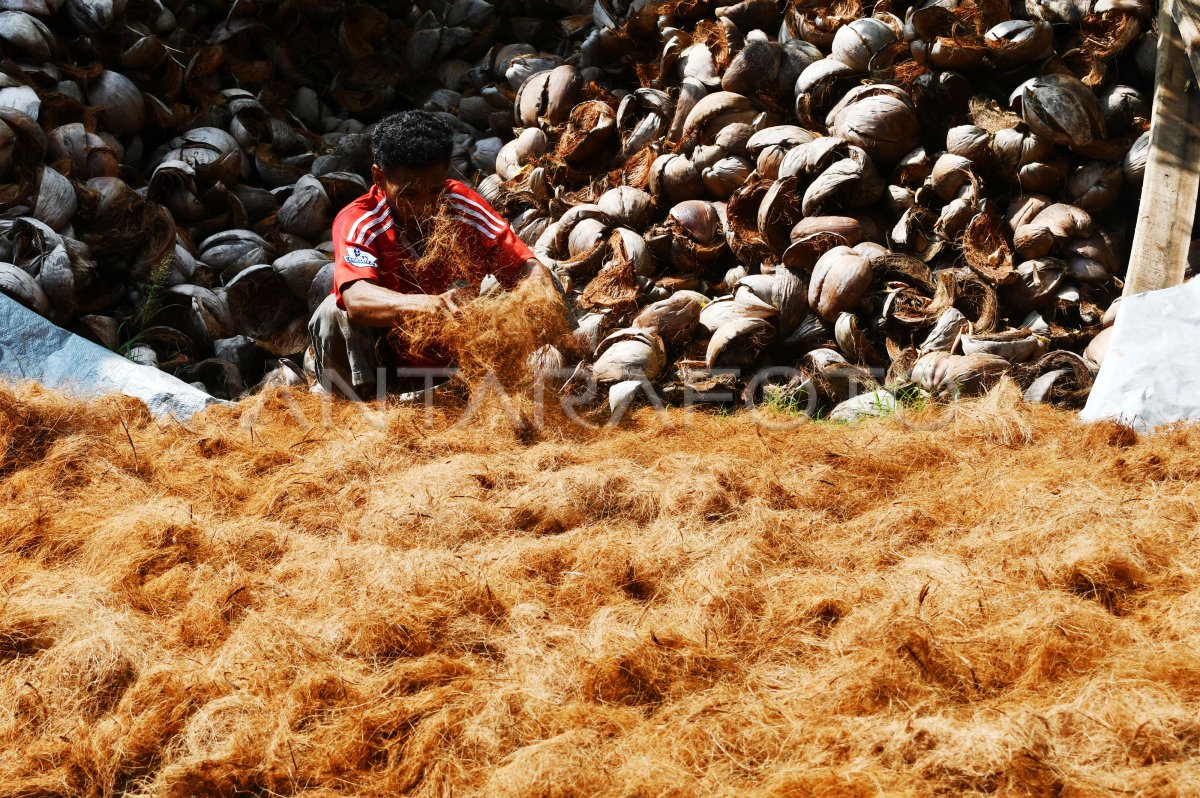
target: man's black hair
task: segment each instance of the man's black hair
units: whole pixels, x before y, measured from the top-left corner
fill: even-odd
[[[430,112],[419,110],[411,110],[393,114],[380,121],[374,128],[371,141],[373,162],[386,171],[395,168],[421,169],[436,165],[449,165],[452,151],[452,133],[448,124]]]

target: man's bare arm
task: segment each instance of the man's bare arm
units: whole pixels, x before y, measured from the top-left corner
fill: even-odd
[[[457,312],[459,303],[454,299],[458,291],[452,290],[440,295],[404,294],[388,289],[366,280],[361,280],[351,284],[342,293],[343,303],[352,323],[368,327],[389,328],[401,324],[404,315],[415,313],[433,313],[448,317]],[[542,285],[548,293],[559,297],[558,289],[549,270],[535,258],[526,261],[519,275],[520,280],[528,279]]]
[[[342,292],[343,304],[352,323],[368,327],[389,328],[399,325],[406,314],[419,313],[431,313],[449,317],[455,312],[456,306],[448,294],[432,295],[399,293],[365,280],[360,280],[353,283]]]

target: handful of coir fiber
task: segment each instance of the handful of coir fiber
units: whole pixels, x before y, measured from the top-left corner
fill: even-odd
[[[547,291],[541,282],[527,280],[521,282],[511,291],[495,293],[461,302],[452,317],[416,314],[402,327],[395,328],[389,334],[389,341],[413,352],[435,351],[449,357],[458,370],[455,380],[471,390],[490,378],[496,379],[506,393],[524,393],[532,387],[534,372],[530,358],[546,344],[558,344],[568,333],[565,303],[557,294]],[[462,289],[457,298],[468,297],[473,291]]]
[[[472,236],[464,235],[463,225],[444,214],[430,220],[430,231],[423,239],[422,253],[410,269],[412,280],[430,293],[440,292],[455,284],[468,286],[454,292],[451,299],[458,308],[450,319],[440,315],[414,314],[387,336],[397,351],[410,353],[420,361],[424,352],[450,359],[458,369],[456,380],[470,390],[492,375],[507,393],[526,392],[532,384],[531,356],[544,345],[559,343],[569,333],[564,300],[539,282],[522,281],[511,291],[479,296],[479,285],[489,271],[490,253],[479,246]]]

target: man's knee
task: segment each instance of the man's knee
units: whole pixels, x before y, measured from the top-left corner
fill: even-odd
[[[337,306],[335,297],[331,295],[323,300],[313,313],[308,326],[312,349],[314,375],[318,383],[325,391],[353,399],[362,398],[358,394],[365,390],[371,394],[377,378],[378,363],[370,339],[369,331],[354,327],[349,320],[348,314]]]
[[[330,294],[315,309],[308,324],[309,333],[315,346],[318,341],[334,336],[341,337],[348,324],[349,320],[346,311],[338,308],[335,295]]]

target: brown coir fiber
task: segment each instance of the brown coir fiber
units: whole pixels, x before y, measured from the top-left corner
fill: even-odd
[[[452,318],[415,312],[388,335],[396,350],[421,355],[430,351],[449,357],[459,370],[457,380],[470,389],[493,377],[509,392],[520,393],[528,391],[531,375],[528,358],[545,344],[561,344],[568,337],[567,310],[560,296],[540,280],[522,280],[512,290],[478,297],[481,279],[490,272],[490,253],[472,245],[462,235],[462,224],[442,214],[431,219],[419,260],[410,268],[417,281],[425,280],[430,272],[445,276],[443,281],[452,287],[452,300],[457,306]]]
[[[421,223],[419,233],[421,237],[417,251],[418,259],[407,267],[415,278],[423,281],[431,272],[445,275],[447,284],[458,282],[477,285],[484,275],[490,270],[487,265],[487,254],[480,247],[471,245],[471,239],[464,234],[466,226],[446,213],[439,213]]]
[[[415,314],[390,335],[400,337],[404,345],[417,352],[434,349],[448,355],[458,369],[456,380],[469,389],[477,388],[485,380],[494,379],[508,392],[517,394],[528,393],[532,377],[530,357],[545,345],[563,344],[569,336],[566,307],[559,294],[539,280],[523,280],[512,290],[479,297],[471,290],[465,289],[458,295],[459,307],[452,317]]]
[[[746,417],[637,411],[616,430],[552,429],[532,446],[497,428],[453,427],[447,410],[391,406],[380,424],[358,405],[333,404],[324,424],[319,400],[275,392],[188,421],[156,423],[132,400],[103,400],[87,406],[37,389],[0,390],[0,794],[15,796],[201,795],[840,796],[910,795],[1185,796],[1200,790],[1200,426],[1143,438],[1112,424],[1085,426],[1050,408],[1021,406],[1006,385],[976,404],[845,427],[821,422],[784,431],[752,426]]]

